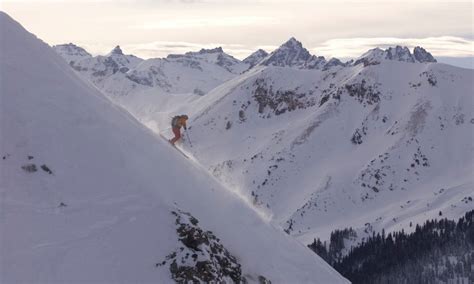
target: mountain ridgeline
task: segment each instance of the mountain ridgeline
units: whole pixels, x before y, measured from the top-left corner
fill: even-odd
[[[110,53],[104,56],[93,56],[82,48],[71,43],[57,45],[53,47],[73,68],[97,85],[109,95],[121,96],[152,88],[159,92],[175,93],[180,92],[192,92],[201,95],[229,79],[258,65],[288,67],[304,69],[321,69],[326,70],[335,66],[350,66],[360,64],[377,64],[382,60],[392,60],[410,62],[436,62],[433,56],[421,47],[415,47],[413,54],[405,47],[399,46],[385,50],[375,49],[370,51],[355,62],[351,61],[344,63],[336,58],[332,58],[328,61],[322,56],[311,55],[296,38],[291,38],[280,47],[269,54],[261,48],[241,61],[224,52],[221,47],[210,49],[202,49],[197,52],[188,52],[184,54],[171,54],[164,58],[160,58],[144,60],[132,55],[125,55],[118,45]]]

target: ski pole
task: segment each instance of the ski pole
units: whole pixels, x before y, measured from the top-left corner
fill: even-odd
[[[189,137],[188,131],[186,129],[185,131],[186,135],[189,142],[191,149],[193,147],[191,141]]]

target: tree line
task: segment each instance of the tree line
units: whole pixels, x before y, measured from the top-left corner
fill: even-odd
[[[344,243],[352,238],[356,238],[356,232],[351,228],[333,231],[328,244],[317,239],[307,246],[324,259],[345,277],[354,283],[474,283],[474,209],[456,221],[445,219],[427,221],[421,225],[416,225],[414,232],[405,234],[404,230],[387,234],[383,231],[379,233],[374,233],[360,244],[347,250]]]

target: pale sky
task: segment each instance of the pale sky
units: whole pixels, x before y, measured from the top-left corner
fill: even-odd
[[[8,13],[30,31],[51,45],[71,42],[83,47],[93,54],[106,54],[116,45],[120,45],[126,54],[134,54],[142,58],[163,57],[171,53],[181,53],[220,46],[229,54],[242,59],[260,47],[269,52],[293,36],[314,54],[345,59],[357,57],[369,49],[378,46],[383,47],[396,45],[423,46],[442,62],[473,68],[474,56],[473,6],[472,1],[400,0],[359,1],[355,0],[296,1],[282,0],[226,0],[33,0],[0,0],[0,9]]]

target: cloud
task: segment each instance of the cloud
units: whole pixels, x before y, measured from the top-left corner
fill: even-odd
[[[144,3],[150,4],[157,3],[192,3],[201,2],[201,0],[1,0],[5,3],[65,3],[69,2],[78,3],[116,3],[114,4],[129,3],[139,4]]]
[[[1,0],[5,3],[17,3],[36,4],[56,3],[105,3],[110,3],[115,0]]]
[[[154,22],[150,22],[137,25],[130,26],[130,28],[135,29],[153,30],[166,29],[191,29],[207,27],[229,27],[252,26],[262,24],[270,24],[276,21],[270,17],[246,16],[238,16],[236,17],[212,17],[179,18],[158,20]]]
[[[240,44],[204,43],[206,44],[198,43],[182,42],[160,41],[155,41],[155,42],[139,44],[129,44],[123,46],[123,50],[144,58],[148,58],[165,57],[170,54],[183,54],[190,51],[198,51],[203,48],[210,49],[217,47],[222,47],[225,52],[240,59],[244,58],[256,50],[251,47]]]
[[[430,52],[435,56],[452,57],[474,57],[474,41],[471,39],[449,36],[443,36],[439,37],[415,38],[396,38],[388,37],[366,38],[345,38],[328,40],[310,50],[315,54],[331,57],[350,58],[358,57],[366,51],[373,48],[378,47],[384,48],[397,45],[406,46],[410,48],[417,46],[421,46]]]
[[[190,51],[198,51],[203,48],[210,49],[217,47],[222,47],[225,52],[237,58],[242,59],[246,57],[256,50],[253,47],[240,44],[205,43],[197,43],[177,41],[156,41],[147,43],[127,44],[121,45],[122,50],[127,54],[132,54],[145,59],[152,58],[162,58],[167,56],[170,54],[183,54]],[[115,47],[111,45],[82,43],[78,43],[78,45],[84,48],[94,55],[103,55],[108,53]]]

